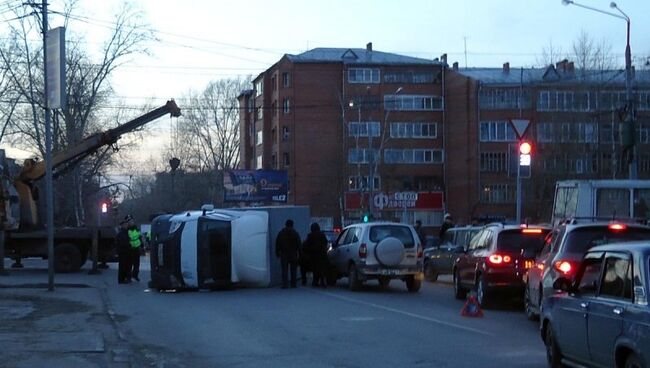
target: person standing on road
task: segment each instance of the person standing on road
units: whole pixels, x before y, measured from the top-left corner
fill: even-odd
[[[421,220],[417,220],[415,221],[415,225],[414,227],[419,238],[420,242],[420,243],[424,248],[426,237],[424,231],[422,228],[422,224]]]
[[[326,287],[326,277],[328,268],[327,247],[328,242],[324,233],[322,232],[318,223],[313,223],[311,226],[311,231],[303,244],[303,253],[307,253],[311,262],[310,266],[313,274],[312,286],[319,286]]]
[[[131,283],[131,261],[132,257],[130,240],[128,232],[129,225],[132,220],[132,216],[128,215],[120,223],[121,228],[116,237],[116,244],[118,255],[118,284]]]
[[[128,226],[128,233],[130,246],[131,262],[131,277],[139,282],[139,271],[142,242],[141,234],[135,223],[133,218],[131,216]]]
[[[452,216],[448,213],[447,212],[444,216],[444,220],[439,233],[439,238],[442,240],[445,233],[448,229],[454,227]]]
[[[291,287],[293,288],[297,287],[296,273],[301,243],[300,237],[293,227],[294,223],[291,219],[285,221],[285,226],[278,234],[276,240],[276,256],[281,259],[282,275],[282,288],[284,289],[288,288],[288,272],[291,271]]]

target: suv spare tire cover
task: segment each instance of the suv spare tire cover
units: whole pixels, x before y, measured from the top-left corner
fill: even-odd
[[[403,243],[398,239],[394,237],[387,237],[375,245],[374,254],[380,264],[388,266],[395,266],[401,264],[402,261],[405,255],[405,251]]]

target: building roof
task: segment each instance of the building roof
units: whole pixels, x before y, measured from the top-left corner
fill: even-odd
[[[625,85],[625,70],[587,70],[577,69],[570,71],[561,70],[552,65],[546,68],[511,68],[507,72],[502,68],[471,68],[459,69],[458,73],[470,78],[481,81],[483,84],[502,85],[537,84],[551,83],[554,84],[574,84],[579,83],[598,84]],[[641,84],[646,85],[650,84],[650,70],[635,71],[635,84]]]
[[[398,65],[443,65],[443,63],[433,60],[412,57],[396,54],[358,48],[316,48],[297,55],[286,54],[286,58],[295,63],[334,63],[355,64]]]

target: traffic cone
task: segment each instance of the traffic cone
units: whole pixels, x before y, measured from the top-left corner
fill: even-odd
[[[468,297],[461,311],[461,315],[467,317],[483,317],[483,312],[478,302],[475,294],[471,293]]]

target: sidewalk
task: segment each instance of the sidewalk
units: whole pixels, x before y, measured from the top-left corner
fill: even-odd
[[[9,272],[9,276],[0,276],[0,367],[24,368],[31,367],[72,367],[76,368],[97,367],[129,367],[133,366],[125,338],[119,333],[119,329],[111,310],[106,292],[109,280],[116,279],[116,264],[110,264],[111,269],[104,270],[98,275],[88,275],[89,263],[78,273],[68,274],[55,274],[55,291],[48,291],[48,272],[46,260],[30,259],[24,261],[25,269],[11,269],[11,260],[5,259],[5,269]]]

